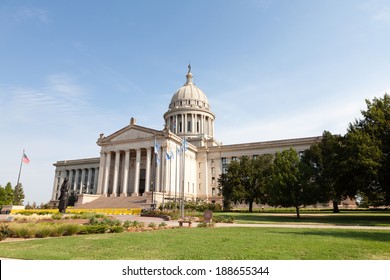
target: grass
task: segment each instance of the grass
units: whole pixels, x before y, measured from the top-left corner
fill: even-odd
[[[71,236],[0,243],[0,257],[45,260],[115,260],[127,259],[194,260],[257,260],[261,259],[284,260],[373,260],[390,259],[390,232],[385,230],[325,229],[269,228],[178,228],[174,229],[151,231],[139,233],[135,232],[127,233]]]
[[[229,213],[215,213],[216,216],[221,216],[226,218],[230,216],[234,217],[234,221],[237,223],[246,224],[277,223],[298,224],[313,224],[359,226],[390,226],[390,214],[388,211],[378,212],[353,212],[343,212],[335,214],[329,212],[313,213],[302,213],[300,219],[297,219],[295,213],[288,213],[280,214],[255,212],[257,213],[239,213],[235,212]]]

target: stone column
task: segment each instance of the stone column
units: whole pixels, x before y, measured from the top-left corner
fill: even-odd
[[[128,188],[128,178],[129,174],[130,158],[130,150],[126,150],[125,153],[124,171],[123,174],[123,190],[121,194],[121,196],[127,196]]]
[[[97,187],[96,194],[101,194],[103,193],[104,179],[104,174],[106,158],[106,153],[102,152],[101,153],[99,167],[99,176],[97,177],[95,172],[95,186],[97,182]]]
[[[204,119],[204,115],[202,115],[201,120],[202,118],[201,123],[201,130],[202,134],[205,134],[204,128],[204,124],[205,120]]]
[[[108,191],[109,179],[110,167],[111,157],[111,153],[109,152],[107,152],[106,159],[104,174],[104,178],[103,193],[104,196],[107,196]]]
[[[71,185],[72,180],[73,176],[73,170],[71,170],[73,169],[69,170],[69,176],[68,180],[69,184],[69,188],[70,190],[72,186]]]
[[[73,191],[77,193],[78,182],[79,180],[78,181],[79,175],[79,169],[76,169],[75,174],[73,189]]]
[[[196,114],[192,114],[192,133],[196,133]]]
[[[145,182],[145,192],[150,192],[150,176],[151,158],[151,147],[148,147],[147,150],[146,167],[146,172],[145,177],[146,175]]]
[[[92,172],[93,168],[89,168],[88,171],[88,175],[86,184],[87,188],[86,189],[86,193],[89,194],[91,188],[90,184],[91,186],[91,182]]]
[[[85,180],[85,170],[87,169],[83,168],[81,174],[80,189],[79,193],[82,194],[83,192]]]
[[[52,195],[52,200],[56,200],[57,196],[56,198],[56,195],[58,191],[57,185],[58,179],[58,175],[59,177],[58,171],[55,172],[54,181]]]
[[[115,154],[115,162],[114,171],[113,186],[113,190],[111,196],[115,196],[114,197],[117,195],[118,183],[119,170],[120,156],[120,151],[116,151]]]
[[[187,113],[183,114],[183,121],[184,119],[183,124],[184,124],[183,127],[183,133],[186,133],[187,131],[187,114],[185,114]]]
[[[136,150],[136,154],[135,171],[134,187],[134,191],[133,195],[136,196],[140,195],[139,194],[139,188],[140,172],[140,168],[141,154],[141,150],[142,149],[138,148]]]
[[[94,173],[93,191],[93,194],[98,194],[97,190],[98,182],[100,175],[100,171],[99,173],[100,168],[98,167],[93,170],[95,170]]]

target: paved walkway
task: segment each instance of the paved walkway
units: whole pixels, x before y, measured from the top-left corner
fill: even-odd
[[[332,224],[303,224],[293,223],[289,224],[285,223],[281,224],[271,223],[263,224],[252,224],[230,223],[216,223],[214,227],[250,227],[269,228],[273,227],[282,228],[308,228],[331,229],[329,228],[338,229],[347,229],[378,230],[386,230],[390,231],[390,226],[351,226]],[[151,223],[154,223],[158,225],[163,222],[170,226],[179,226],[178,221],[166,221],[162,218],[152,217],[144,217],[137,215],[112,215],[117,219],[123,221],[129,220],[132,221],[136,220],[142,222],[147,226]],[[5,221],[10,216],[8,215],[0,214],[0,221]],[[191,227],[195,227],[199,224],[197,222],[193,222]]]
[[[285,223],[281,224],[273,224],[269,223],[265,224],[252,224],[230,223],[216,223],[215,227],[259,227],[268,228],[274,227],[281,228],[319,228],[328,229],[332,228],[337,229],[353,229],[376,230],[390,230],[390,226],[386,227],[376,226],[351,226],[331,224],[292,224],[294,223],[289,224]],[[122,221],[131,220],[131,221],[136,220],[142,222],[147,226],[152,222],[158,225],[163,222],[170,226],[178,226],[178,221],[174,220],[175,221],[165,221],[161,218],[151,217],[143,217],[136,215],[116,215],[115,218]],[[191,227],[196,227],[199,223],[193,222]]]

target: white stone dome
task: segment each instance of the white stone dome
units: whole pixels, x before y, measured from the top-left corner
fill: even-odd
[[[209,102],[204,92],[194,84],[192,80],[193,76],[191,72],[190,73],[191,68],[189,65],[189,70],[186,76],[187,80],[185,84],[180,88],[176,92],[173,96],[169,105],[169,109],[182,108],[186,108],[190,107],[203,109],[210,110]]]

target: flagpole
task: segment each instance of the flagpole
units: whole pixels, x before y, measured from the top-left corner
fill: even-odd
[[[23,159],[25,152],[25,150],[23,150],[20,164],[19,172],[17,181],[17,185],[15,186],[19,186],[20,179],[22,167]]]
[[[184,134],[184,139],[182,145],[183,145],[183,149],[182,160],[183,161],[182,166],[182,176],[181,197],[181,218],[184,219],[184,195],[185,185],[184,187],[185,179],[185,154],[186,150],[185,147],[185,143],[186,139]]]

